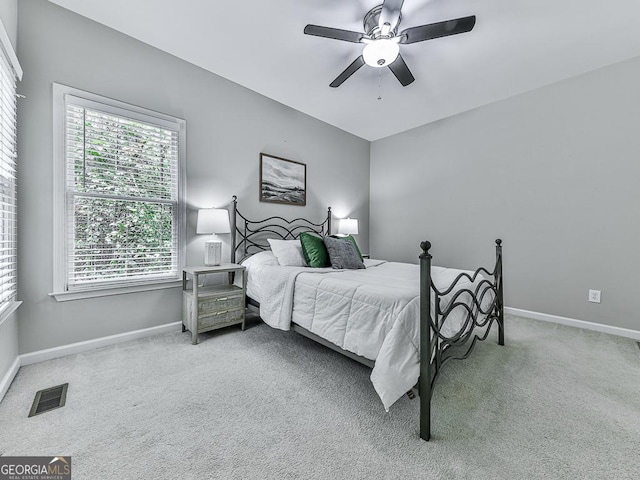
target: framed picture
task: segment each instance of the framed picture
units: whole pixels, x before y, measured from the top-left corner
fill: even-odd
[[[306,165],[302,163],[262,153],[260,155],[260,187],[259,200],[263,202],[270,202],[302,206],[306,206]]]

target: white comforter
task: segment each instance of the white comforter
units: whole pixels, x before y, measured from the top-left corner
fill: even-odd
[[[262,252],[245,262],[248,272],[247,295],[259,302],[261,318],[272,327],[288,331],[293,322],[347,350],[375,361],[371,380],[386,409],[416,384],[419,374],[419,265],[368,260],[364,261],[367,267],[363,270],[337,270],[279,266],[274,258],[269,258],[270,252]],[[432,267],[432,280],[438,289],[445,290],[462,270]],[[441,331],[445,335],[451,335],[460,330],[466,311],[459,307],[446,321]],[[459,288],[470,287],[470,282],[460,281]],[[487,294],[484,301],[491,302]],[[432,312],[435,307],[432,295]],[[446,305],[448,297],[441,300]],[[456,294],[455,290],[446,297]]]

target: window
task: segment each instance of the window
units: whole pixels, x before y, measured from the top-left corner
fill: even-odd
[[[3,25],[0,23],[0,176],[0,321],[16,309],[19,304],[16,300],[17,280],[17,264],[16,179],[16,129],[17,103],[16,80],[22,76],[22,72]]]
[[[57,249],[62,253],[56,269],[56,299],[73,299],[64,292],[90,292],[112,290],[106,294],[128,291],[125,287],[135,287],[139,290],[180,279],[183,253],[184,215],[182,197],[185,121],[58,85],[54,85],[58,116],[63,119],[55,134],[59,138],[56,172],[58,211],[55,221],[58,232]]]

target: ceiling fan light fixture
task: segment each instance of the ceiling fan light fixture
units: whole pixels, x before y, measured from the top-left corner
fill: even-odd
[[[399,45],[395,39],[376,39],[365,46],[363,50],[363,57],[366,64],[373,67],[379,68],[387,66],[395,61],[399,54]]]

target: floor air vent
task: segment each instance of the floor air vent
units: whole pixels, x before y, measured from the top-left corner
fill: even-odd
[[[55,409],[65,406],[68,384],[66,383],[61,385],[38,391],[36,394],[28,417],[30,417]]]

